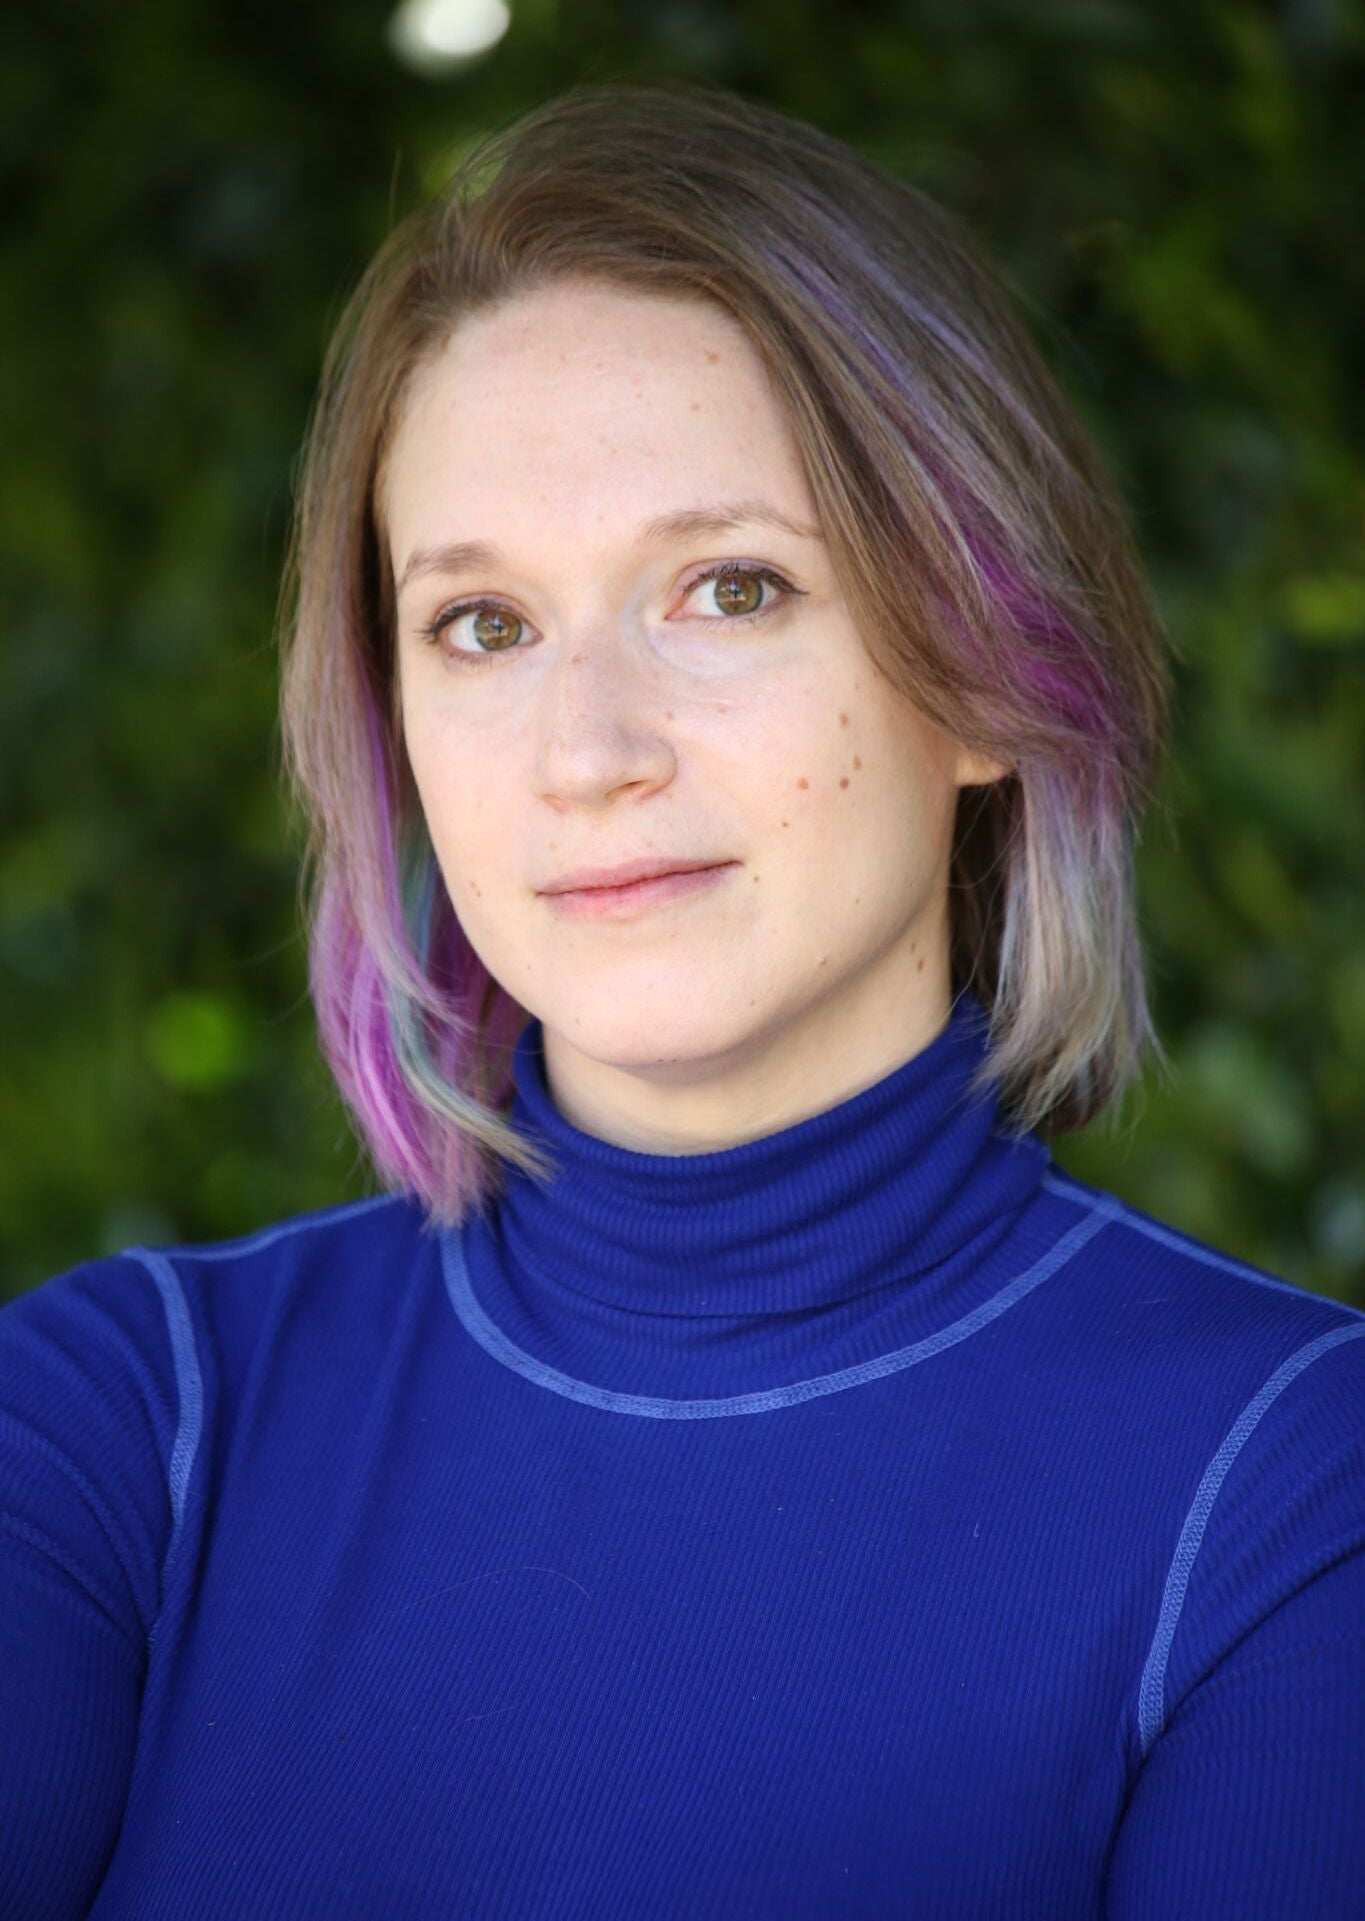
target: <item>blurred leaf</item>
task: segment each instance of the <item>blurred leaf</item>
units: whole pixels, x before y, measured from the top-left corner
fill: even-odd
[[[1308,1165],[1312,1142],[1312,1126],[1299,1086],[1260,1040],[1243,1029],[1211,1021],[1195,1031],[1185,1053],[1185,1064],[1208,1127],[1234,1140],[1255,1169],[1278,1179],[1294,1176]]]
[[[247,1029],[238,1008],[222,998],[206,993],[183,991],[168,994],[155,1004],[145,1024],[144,1037],[149,1059],[161,1078],[176,1088],[196,1092],[215,1092],[240,1078],[252,1068],[252,1050]]]
[[[1300,638],[1313,643],[1331,645],[1365,640],[1365,575],[1340,571],[1333,573],[1292,577],[1284,583],[1281,596],[1285,617]]]

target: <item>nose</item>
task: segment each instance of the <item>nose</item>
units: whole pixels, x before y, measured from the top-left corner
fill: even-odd
[[[602,622],[564,642],[560,658],[551,661],[534,695],[539,741],[538,767],[541,791],[581,805],[597,803],[624,786],[657,785],[670,779],[676,762],[668,733],[668,708],[663,689],[644,661],[644,651],[619,627]]]

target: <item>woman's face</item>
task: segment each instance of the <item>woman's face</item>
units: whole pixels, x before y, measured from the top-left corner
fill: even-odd
[[[950,740],[893,689],[868,658],[834,577],[790,426],[757,352],[730,316],[712,304],[565,282],[465,320],[411,388],[385,475],[385,507],[398,600],[397,658],[405,743],[440,868],[462,928],[491,975],[544,1026],[548,1083],[557,1107],[578,1127],[639,1152],[687,1153],[732,1146],[823,1111],[907,1061],[942,1028],[950,1004],[946,881],[957,789],[1004,773]],[[728,864],[699,890],[610,918],[576,918],[542,890],[571,871],[657,857]],[[488,551],[413,569],[414,556],[460,542]],[[652,531],[651,523],[685,511],[735,519]],[[450,613],[434,644],[421,630]],[[700,579],[719,562],[729,578]]]

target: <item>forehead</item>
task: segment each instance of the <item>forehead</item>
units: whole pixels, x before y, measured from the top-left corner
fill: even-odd
[[[740,323],[718,302],[699,296],[666,295],[584,281],[564,281],[519,294],[463,318],[452,330],[427,376],[450,383],[464,373],[480,384],[536,380],[639,380],[651,373],[695,374],[734,379],[763,379],[762,362]]]
[[[386,492],[394,517],[404,518],[437,486],[451,499],[540,498],[600,485],[629,490],[657,482],[674,499],[679,475],[733,492],[749,481],[786,477],[797,505],[805,498],[791,429],[763,360],[737,321],[716,303],[571,283],[525,294],[459,322],[439,353],[414,374],[396,425],[386,469]]]

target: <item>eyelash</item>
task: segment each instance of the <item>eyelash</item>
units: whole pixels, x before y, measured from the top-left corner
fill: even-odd
[[[441,643],[441,637],[446,627],[466,614],[476,612],[509,612],[504,602],[484,597],[455,604],[440,611],[431,623],[419,627],[419,633],[427,643],[440,646],[444,656],[464,668],[476,669],[495,664],[502,658],[526,650],[519,645],[500,652],[467,655]],[[797,597],[803,590],[794,589],[784,577],[771,567],[728,560],[706,570],[688,583],[687,594],[707,581],[735,573],[751,575],[776,588],[782,597]],[[780,599],[746,614],[714,617],[709,624],[722,624],[728,627],[745,626],[765,618],[781,605]]]

